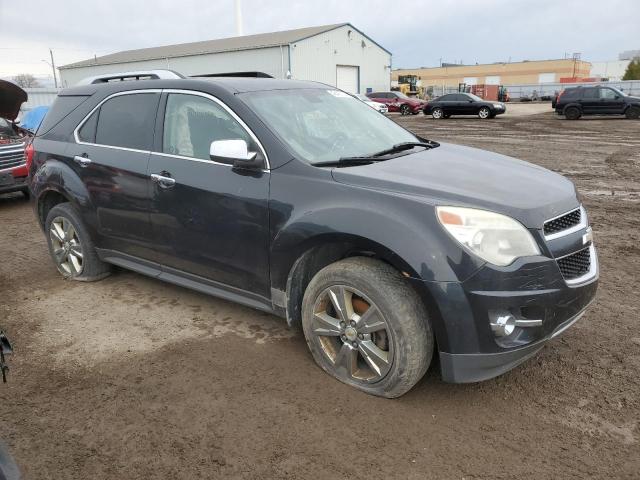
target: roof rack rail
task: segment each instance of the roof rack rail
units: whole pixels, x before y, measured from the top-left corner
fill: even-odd
[[[182,79],[186,77],[181,74],[171,70],[145,70],[143,71],[135,71],[112,73],[88,77],[77,83],[77,85],[86,85],[106,83],[118,81],[129,81],[155,79]]]

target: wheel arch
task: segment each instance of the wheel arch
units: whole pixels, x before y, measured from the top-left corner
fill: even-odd
[[[361,256],[376,259],[391,266],[402,274],[416,293],[428,312],[428,321],[433,332],[436,352],[440,343],[446,344],[446,331],[444,327],[442,315],[435,298],[425,282],[418,278],[418,274],[402,257],[383,245],[364,237],[350,234],[342,235],[323,235],[310,239],[304,250],[295,260],[288,271],[283,299],[286,303],[281,308],[281,313],[286,319],[289,325],[301,325],[302,317],[302,303],[305,292],[311,280],[320,270],[333,263],[348,258]]]
[[[31,188],[35,201],[35,209],[39,224],[43,228],[48,212],[56,205],[63,202],[69,202],[82,216],[86,220],[86,212],[91,210],[90,194],[83,182],[71,168],[59,160],[50,160],[45,163],[35,172],[31,181]],[[93,222],[87,222],[90,230]]]
[[[562,114],[565,114],[566,110],[569,108],[575,107],[576,108],[582,113],[582,105],[576,102],[572,102],[562,107]]]

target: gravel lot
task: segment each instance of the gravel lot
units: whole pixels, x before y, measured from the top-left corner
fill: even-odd
[[[418,386],[399,400],[388,400],[366,396],[331,379],[314,365],[301,333],[274,317],[122,270],[98,283],[87,284],[62,281],[48,256],[45,243],[29,205],[18,195],[0,197],[0,323],[14,342],[9,384],[0,386],[0,436],[10,445],[27,479],[280,478],[406,478],[410,479],[613,478],[637,479],[640,474],[640,290],[638,286],[640,267],[640,121],[591,118],[569,123],[549,113],[521,114],[484,121],[471,117],[436,121],[424,116],[392,117],[413,131],[436,140],[474,146],[518,157],[560,172],[576,182],[591,216],[603,274],[597,300],[582,320],[524,365],[494,380],[472,385],[445,385],[433,367]]]

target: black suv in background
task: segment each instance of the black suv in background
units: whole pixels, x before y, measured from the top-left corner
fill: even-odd
[[[640,118],[640,98],[628,95],[621,91],[613,87],[601,86],[586,86],[580,87],[567,88],[559,95],[555,103],[555,110],[557,114],[563,115],[570,120],[576,120],[585,115],[624,115],[630,119],[636,119]]]
[[[526,360],[581,317],[597,291],[598,262],[587,217],[570,180],[548,170],[498,154],[455,145],[441,144],[417,137],[345,92],[319,83],[271,79],[219,78],[206,81],[195,79],[158,79],[87,85],[62,91],[36,134],[29,169],[36,216],[46,236],[52,260],[64,278],[92,281],[103,277],[116,265],[282,316],[290,323],[300,323],[317,365],[341,381],[374,395],[397,397],[410,389],[426,372],[437,345],[443,379],[453,382],[474,382],[497,376]]]

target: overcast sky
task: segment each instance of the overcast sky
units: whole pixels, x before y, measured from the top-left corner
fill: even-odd
[[[242,0],[244,34],[250,34],[342,22],[350,22],[393,53],[393,67],[437,66],[440,61],[474,63],[560,58],[566,53],[581,52],[583,59],[590,61],[614,60],[621,51],[640,48],[640,0],[451,0],[397,2],[377,0]],[[110,0],[102,3],[80,0],[18,2],[14,0],[0,0],[0,78],[26,72],[42,75],[50,73],[51,69],[43,60],[50,61],[49,48],[53,49],[56,63],[60,65],[121,50],[235,36],[234,0],[161,0],[138,2],[131,0]]]

